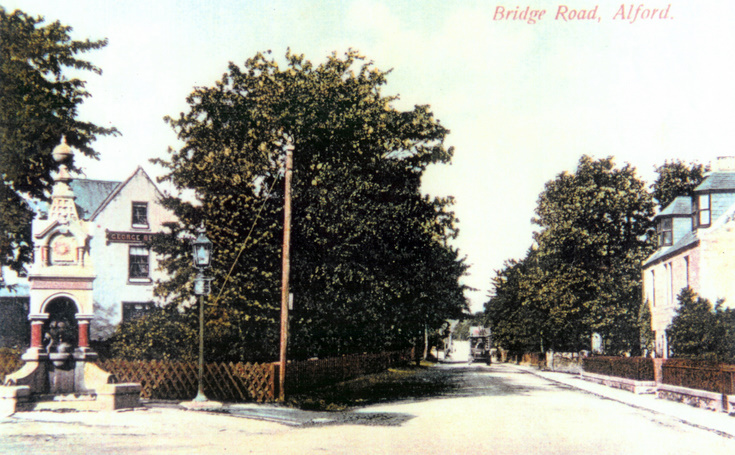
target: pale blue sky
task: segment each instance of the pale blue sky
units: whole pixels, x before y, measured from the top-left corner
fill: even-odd
[[[75,39],[109,37],[109,46],[88,56],[105,71],[101,77],[86,75],[92,95],[81,111],[82,118],[118,127],[124,136],[97,142],[103,161],[82,163],[89,178],[124,179],[141,163],[155,177],[161,170],[147,163],[148,158],[164,155],[168,146],[178,146],[172,130],[162,122],[163,115],[175,115],[186,108],[185,99],[195,85],[212,85],[225,71],[228,60],[240,64],[258,51],[271,50],[279,58],[288,47],[317,63],[334,50],[358,49],[382,69],[393,68],[385,93],[400,95],[399,109],[429,103],[436,115],[452,132],[447,143],[456,147],[454,165],[430,168],[423,186],[433,195],[455,195],[461,233],[456,243],[473,267],[466,283],[480,290],[470,295],[474,311],[480,310],[489,290],[490,279],[506,259],[523,257],[531,242],[533,209],[545,183],[564,170],[573,170],[581,154],[616,157],[618,163],[630,162],[650,182],[654,166],[672,158],[707,162],[719,155],[735,155],[735,91],[733,62],[735,3],[724,1],[666,1],[644,4],[649,8],[670,8],[668,19],[625,21],[612,19],[622,4],[628,10],[630,3],[599,2],[598,20],[567,23],[553,19],[560,2],[538,0],[523,4],[548,11],[540,23],[492,20],[498,5],[514,10],[518,3],[471,1],[390,1],[370,0],[338,1],[96,1],[26,0],[2,2],[8,11],[16,8],[73,26]],[[592,9],[597,3],[585,0],[565,3],[571,8]]]

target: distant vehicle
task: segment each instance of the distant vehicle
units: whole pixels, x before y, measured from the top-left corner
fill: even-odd
[[[491,332],[489,328],[475,326],[471,326],[469,332],[469,337],[470,351],[468,361],[470,364],[476,361],[484,361],[487,365],[491,365]]]

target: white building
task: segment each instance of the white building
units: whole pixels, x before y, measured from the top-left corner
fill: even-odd
[[[154,183],[142,168],[138,167],[128,179],[122,182],[107,182],[91,180],[75,180],[71,185],[77,198],[77,204],[85,203],[83,218],[91,224],[90,254],[96,276],[93,286],[94,318],[91,328],[91,339],[107,338],[119,323],[146,311],[154,305],[153,288],[156,280],[165,276],[158,269],[158,259],[147,245],[152,235],[164,231],[164,223],[176,221],[174,215],[160,205],[162,194]]]

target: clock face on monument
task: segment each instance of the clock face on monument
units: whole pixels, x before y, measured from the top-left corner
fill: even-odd
[[[70,250],[70,247],[68,243],[64,241],[58,241],[54,246],[54,253],[59,256],[64,256],[68,254]]]
[[[57,236],[51,241],[52,263],[68,263],[76,261],[75,246],[73,238],[64,236]]]

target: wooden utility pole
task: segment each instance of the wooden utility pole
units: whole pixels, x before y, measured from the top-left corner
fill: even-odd
[[[280,350],[279,381],[279,401],[285,401],[286,355],[287,353],[288,329],[289,291],[290,261],[290,241],[291,219],[291,185],[293,161],[293,145],[289,140],[285,146],[286,152],[285,184],[284,197],[284,216],[282,261],[281,313]]]

